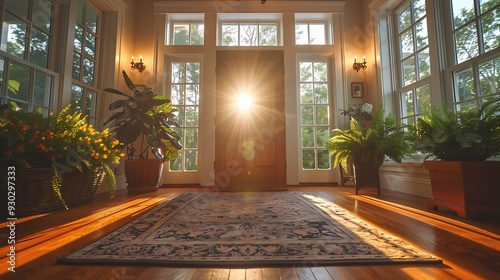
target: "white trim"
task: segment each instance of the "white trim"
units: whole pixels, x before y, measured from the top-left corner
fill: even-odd
[[[295,43],[295,28],[283,28],[283,54],[286,59],[284,61],[284,80],[285,102],[285,121],[286,157],[286,181],[288,185],[298,185],[300,181],[299,176],[298,167],[300,166],[299,155],[297,147],[299,147],[299,120],[297,112],[298,106],[296,76],[296,67],[297,61]],[[294,26],[295,20],[294,13],[283,13],[283,26]]]
[[[382,10],[389,9],[393,9],[397,6],[402,2],[405,0],[374,0],[368,4],[368,8],[370,9],[370,13],[372,16],[381,11]]]
[[[163,2],[154,2],[154,13],[196,13],[205,12],[228,13],[238,12],[253,13],[283,13],[300,11],[301,13],[316,12],[343,12],[345,3],[345,1],[299,1],[278,1],[280,2],[269,1],[263,4],[256,0],[252,1],[244,0],[240,1],[232,0],[201,1],[203,0],[195,1],[164,0]]]
[[[430,80],[431,91],[436,92],[452,92],[446,90],[446,81],[444,78],[444,73],[441,69],[445,69],[446,61],[446,53],[451,53],[446,49],[446,45],[444,35],[444,24],[443,22],[445,17],[443,13],[443,2],[430,0],[426,0],[426,5],[428,13],[427,18],[428,22],[427,23],[429,30],[429,53],[431,57],[431,73]],[[431,105],[440,106],[448,97],[441,95],[431,94]]]
[[[126,10],[128,6],[127,5],[123,0],[88,0],[104,12],[109,12],[113,11],[121,13],[125,13]]]

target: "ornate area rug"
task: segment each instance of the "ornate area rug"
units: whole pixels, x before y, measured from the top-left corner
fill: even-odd
[[[298,192],[218,193],[185,193],[170,201],[160,205],[132,222],[95,242],[59,260],[59,263],[72,264],[154,265],[188,267],[266,267],[289,266],[324,266],[344,264],[431,263],[440,263],[440,260],[409,245],[396,237],[390,236],[357,218],[330,202],[314,194]]]

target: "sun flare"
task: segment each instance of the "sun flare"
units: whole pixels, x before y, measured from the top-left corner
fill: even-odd
[[[239,109],[245,111],[247,111],[252,105],[252,99],[250,95],[246,93],[242,93],[238,98],[237,103]]]

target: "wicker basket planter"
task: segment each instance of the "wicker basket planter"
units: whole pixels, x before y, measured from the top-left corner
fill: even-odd
[[[55,194],[51,182],[54,172],[52,168],[32,168],[30,169],[18,170],[16,175],[15,204],[15,217],[24,217],[36,214],[45,213],[54,210],[64,208],[63,204]],[[67,172],[62,175],[62,184],[60,190],[62,196],[65,202],[68,207],[91,202],[97,189],[103,181],[104,175],[103,170],[99,168],[93,171],[85,169],[83,173],[76,169],[71,172]],[[4,218],[5,213],[2,213],[2,218]]]

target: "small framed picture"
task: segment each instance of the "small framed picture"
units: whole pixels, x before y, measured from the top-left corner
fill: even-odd
[[[352,82],[351,85],[351,94],[352,98],[363,98],[364,96],[364,92],[363,83],[361,82]]]

